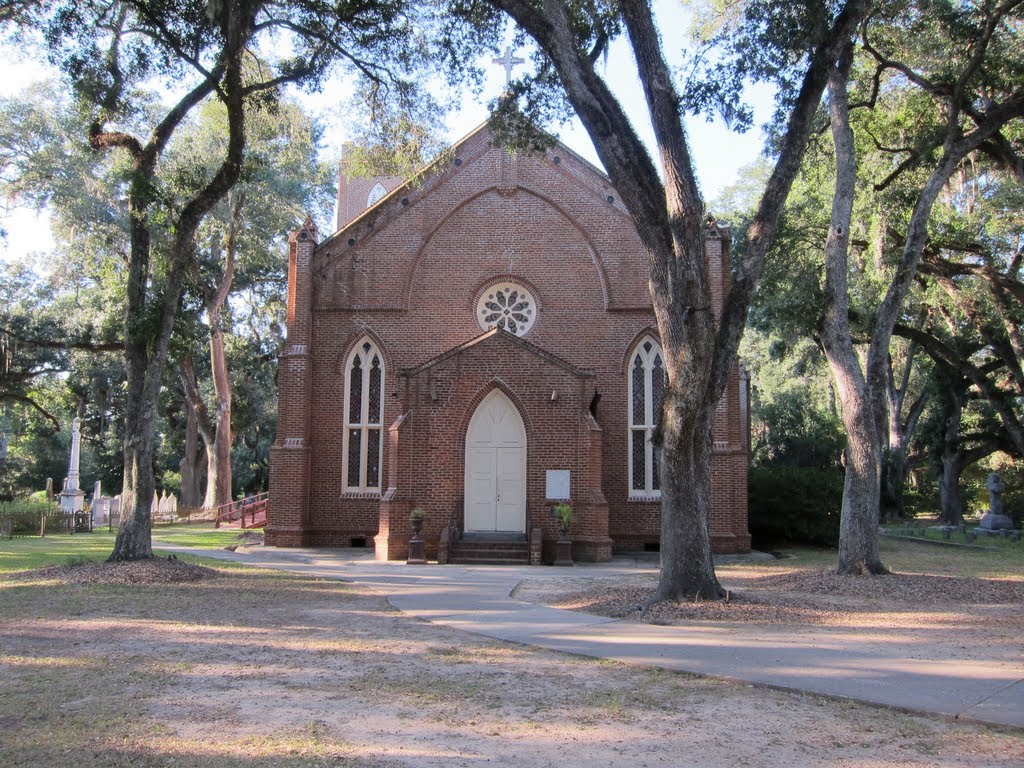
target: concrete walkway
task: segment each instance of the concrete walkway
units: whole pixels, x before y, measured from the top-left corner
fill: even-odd
[[[417,566],[375,561],[355,550],[283,550],[259,547],[231,552],[179,548],[155,543],[157,550],[183,551],[324,578],[335,578],[366,585],[385,594],[392,606],[414,617],[493,638],[564,652],[852,700],[997,725],[1024,728],[1024,662],[1018,649],[1000,661],[937,661],[913,657],[917,648],[885,638],[859,636],[854,633],[806,634],[784,627],[729,625],[658,626],[639,624],[525,603],[509,596],[523,578],[565,578],[563,569],[504,566]],[[619,561],[609,564],[576,567],[600,576],[622,571],[635,574],[651,564]]]

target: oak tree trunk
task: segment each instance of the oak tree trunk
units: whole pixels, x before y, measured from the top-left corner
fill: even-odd
[[[848,437],[846,452],[846,468],[840,526],[840,536],[837,572],[844,574],[878,574],[889,573],[881,561],[878,546],[878,504],[880,485],[881,455],[880,444],[870,402],[863,391],[846,391],[840,386],[840,394],[843,404],[843,419]]]
[[[199,508],[203,503],[203,483],[206,472],[206,453],[204,444],[200,440],[196,412],[190,400],[186,395],[183,400],[186,417],[185,437],[182,457],[179,463],[181,478],[181,493],[180,502],[183,507],[190,508]]]
[[[682,408],[666,408],[662,428],[661,469],[662,516],[661,578],[652,600],[718,599],[726,593],[715,576],[709,527],[711,496],[711,431],[713,427],[713,411],[702,409],[695,420],[687,421]]]
[[[202,433],[207,441],[208,469],[208,480],[205,504],[206,508],[216,508],[233,500],[233,485],[231,455],[233,440],[231,418],[232,390],[225,347],[224,310],[233,283],[237,234],[241,221],[241,212],[245,202],[245,194],[237,194],[230,207],[231,211],[225,247],[225,262],[223,272],[217,286],[205,286],[207,312],[210,332],[210,351],[212,380],[214,393],[214,413],[212,419],[212,429]],[[220,244],[214,240],[214,253],[219,256]]]
[[[207,485],[204,507],[212,509],[232,501],[232,476],[231,453],[233,439],[231,429],[231,405],[232,395],[224,344],[224,332],[219,329],[219,311],[216,322],[211,318],[211,332],[210,347],[215,405],[215,411],[212,418],[212,442],[207,444],[208,467],[207,474]]]
[[[960,482],[963,467],[956,452],[950,452],[948,450],[943,452],[941,459],[941,472],[939,480],[940,504],[941,509],[940,520],[944,525],[958,525],[962,523],[964,518],[964,505]]]
[[[877,403],[886,393],[877,390],[878,376],[864,373],[852,340],[849,322],[848,271],[849,233],[852,216],[856,179],[853,133],[850,127],[846,88],[852,57],[852,44],[848,44],[844,54],[831,73],[828,85],[830,119],[836,159],[836,176],[829,231],[825,245],[825,312],[821,339],[842,406],[842,417],[847,434],[846,469],[841,514],[838,571],[845,574],[887,573],[878,553],[877,530],[880,490],[883,416]]]

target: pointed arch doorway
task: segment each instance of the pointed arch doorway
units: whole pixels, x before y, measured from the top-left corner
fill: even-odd
[[[496,389],[486,396],[474,413],[467,429],[465,463],[465,532],[513,532],[524,533],[526,529],[526,435],[524,423],[518,409],[504,393]]]

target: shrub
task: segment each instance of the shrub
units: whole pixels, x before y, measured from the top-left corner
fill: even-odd
[[[33,497],[20,497],[8,502],[0,502],[0,517],[10,518],[12,522],[11,533],[15,535],[30,535],[38,533],[40,516],[45,516],[54,520],[59,528],[64,526],[66,516],[56,504],[46,502],[45,495],[41,499]],[[48,522],[47,529],[53,530],[52,522]]]
[[[844,477],[842,471],[834,468],[817,468],[782,466],[752,467],[749,476],[749,526],[754,548],[764,548],[786,542],[803,542],[826,546],[837,546]]]

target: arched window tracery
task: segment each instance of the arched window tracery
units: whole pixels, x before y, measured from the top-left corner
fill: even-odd
[[[630,360],[629,371],[629,442],[627,455],[629,462],[629,495],[633,497],[660,497],[660,482],[659,451],[652,439],[660,424],[667,385],[667,377],[664,366],[662,350],[657,341],[650,337],[645,337],[637,346]]]
[[[384,363],[381,353],[371,340],[365,339],[358,343],[350,355],[346,366],[344,447],[346,488],[351,492],[380,492],[383,430]]]

